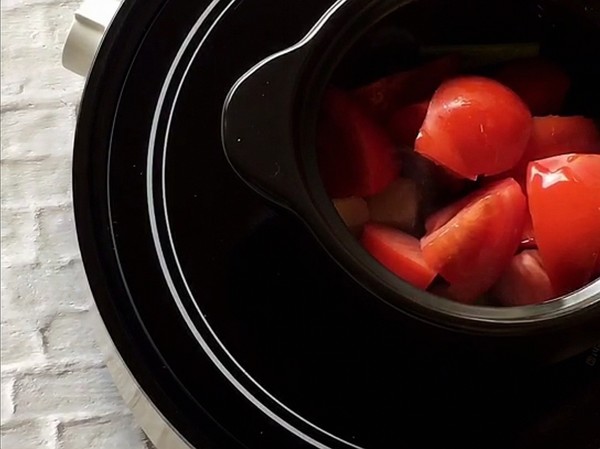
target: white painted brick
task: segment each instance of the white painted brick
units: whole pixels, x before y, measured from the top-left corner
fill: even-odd
[[[52,360],[71,360],[84,358],[94,360],[99,362],[103,360],[102,356],[96,343],[89,320],[88,312],[81,312],[79,313],[71,313],[59,314],[51,320],[44,331],[44,338],[46,355]]]
[[[4,366],[28,360],[38,360],[42,361],[44,359],[43,354],[42,335],[38,330],[36,322],[25,318],[21,320],[14,320],[2,321],[0,326],[1,340],[1,358]]]
[[[36,244],[37,232],[37,224],[33,210],[3,210],[1,222],[1,242],[2,266],[7,266],[31,264],[35,263],[37,258],[37,248]]]
[[[21,8],[25,5],[28,7],[37,7],[40,5],[45,5],[54,3],[55,4],[63,4],[62,0],[59,3],[53,0],[27,0],[26,2],[23,0],[2,0],[2,10],[5,11],[12,9]],[[77,4],[81,2],[76,1],[74,2],[66,2],[69,3],[75,3]]]
[[[0,317],[7,319],[11,314],[11,309],[13,309],[15,302],[15,292],[11,289],[10,289],[5,281],[5,273],[7,270],[2,266],[0,276]]]
[[[94,368],[81,371],[68,371],[61,373],[51,373],[24,375],[16,380],[14,393],[15,401],[15,416],[21,417],[38,416],[53,414],[58,416],[79,417],[86,418],[99,414],[122,411],[124,406],[116,388],[106,368]]]
[[[39,247],[39,257],[42,263],[53,262],[66,262],[80,257],[80,253],[77,241],[72,208],[66,206],[62,207],[48,207],[40,210],[38,219],[40,232]]]
[[[62,46],[80,0],[2,0],[0,37],[1,115],[1,164],[2,262],[0,278],[2,326],[1,449],[88,449],[93,448],[135,449],[144,447],[139,430],[129,417],[115,417],[123,413],[123,401],[118,395],[106,370],[99,368],[99,354],[84,323],[85,313],[77,313],[88,309],[91,297],[76,247],[69,207],[71,203],[71,151],[76,108],[85,81],[61,66]],[[40,343],[46,352],[40,354]]]
[[[13,398],[13,393],[14,379],[12,376],[8,376],[2,375],[0,391],[1,395],[0,400],[0,423],[3,425],[10,420],[13,414],[14,409]]]
[[[43,265],[5,268],[2,273],[1,281],[2,287],[2,313],[3,319],[18,319],[24,316],[30,315],[42,317],[62,312],[67,312],[87,310],[91,302],[91,295],[84,272],[81,260],[74,260],[63,266],[56,266],[48,264]]]
[[[91,420],[80,422],[66,423],[59,426],[59,449],[147,449],[143,433],[136,428],[135,424],[130,416],[123,417],[115,417],[111,419]]]
[[[53,422],[35,421],[27,421],[17,423],[11,426],[3,426],[1,430],[1,440],[0,447],[3,449],[54,449],[56,437],[55,425]]]
[[[71,161],[57,158],[50,158],[43,161],[23,161],[1,160],[1,189],[2,193],[1,202],[2,206],[8,207],[43,206],[51,204],[71,202]]]
[[[76,108],[72,105],[63,105],[55,109],[29,109],[9,110],[2,113],[1,118],[3,130],[1,136],[2,159],[32,159],[39,160],[51,157],[68,157],[72,154],[73,132],[65,130],[65,123],[75,122]],[[35,132],[23,132],[23,122],[35,127]]]
[[[74,74],[67,72],[61,65],[62,46],[75,10],[79,2],[68,1],[60,3],[51,2],[39,4],[34,7],[25,4],[20,7],[3,8],[2,17],[2,63],[1,67],[3,104],[9,105],[25,106],[29,104],[41,104],[45,102],[53,102],[59,99],[71,101],[80,96],[84,80]],[[10,30],[10,39],[5,39],[6,30]]]

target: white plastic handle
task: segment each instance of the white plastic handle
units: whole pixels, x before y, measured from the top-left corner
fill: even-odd
[[[75,14],[72,26],[64,45],[62,59],[62,63],[64,67],[73,72],[86,77],[92,65],[97,50],[102,40],[105,30],[109,25],[120,6],[120,1],[116,0],[85,0]]]

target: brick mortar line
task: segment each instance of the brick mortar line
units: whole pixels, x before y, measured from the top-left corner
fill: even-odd
[[[24,9],[41,6],[42,7],[46,6],[53,7],[62,7],[72,9],[73,13],[75,12],[77,8],[70,8],[73,7],[78,7],[82,2],[78,0],[62,0],[58,2],[50,0],[42,0],[42,1],[30,3],[20,3],[13,6],[8,6],[4,3],[2,3],[2,7],[0,9],[1,12],[13,11],[15,10]]]
[[[45,111],[51,111],[57,108],[56,102],[57,98],[48,97],[40,101],[36,100],[36,104],[34,106],[28,98],[29,94],[23,90],[17,94],[3,94],[3,101],[0,106],[2,113],[7,112],[34,111],[42,110]],[[81,89],[77,89],[77,93],[70,93],[60,98],[67,98],[68,101],[61,101],[59,107],[69,108],[73,107],[77,108],[81,99]],[[75,123],[75,119],[73,118],[71,123]],[[37,106],[41,104],[41,108]]]
[[[45,414],[14,415],[11,419],[2,424],[2,430],[9,430],[16,429],[33,424],[48,424],[53,423],[67,427],[89,424],[101,424],[120,419],[132,417],[131,411],[125,407],[120,407],[111,411],[90,413],[85,411]]]
[[[39,165],[39,162],[57,162],[63,165],[73,165],[71,160],[61,156],[49,155],[42,161],[35,160],[31,159],[12,158],[6,158],[2,159],[3,164],[14,165],[20,164],[29,165]]]
[[[69,101],[47,99],[37,102],[34,106],[23,98],[24,94],[22,92],[17,94],[4,94],[0,106],[1,109],[0,114],[19,112],[53,112],[57,110],[57,108],[72,109],[76,110],[80,102],[80,94],[74,95],[73,100],[69,99]],[[76,117],[74,116],[70,118],[74,125]]]
[[[50,159],[57,157],[53,155],[48,154],[46,155],[42,155],[38,156],[38,155],[19,157],[0,156],[0,161],[3,163],[28,163],[32,162],[37,163],[42,162],[46,162]],[[59,158],[62,159],[64,158]]]
[[[91,357],[89,356],[80,358],[57,360],[49,360],[42,354],[39,360],[31,361],[17,362],[0,366],[0,372],[3,378],[12,378],[16,380],[31,375],[49,375],[58,376],[78,372],[83,372],[92,369],[106,368],[106,364],[100,350],[96,354],[100,357]]]

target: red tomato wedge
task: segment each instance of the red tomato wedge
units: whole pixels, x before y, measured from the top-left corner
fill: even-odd
[[[425,228],[428,234],[432,233],[442,227],[458,214],[458,213],[474,199],[473,195],[469,195],[441,209],[428,217],[425,223]]]
[[[462,303],[472,303],[495,283],[507,266],[518,247],[526,218],[527,208],[526,199],[519,185],[511,178],[488,186],[474,196],[472,200],[446,223],[435,231],[425,236],[421,241],[423,256],[428,265],[446,279],[450,285],[448,291],[452,298]]]
[[[581,116],[562,117],[558,116],[534,117],[531,139],[521,160],[509,174],[517,179],[524,179],[529,162],[576,151],[580,153],[600,153],[600,133],[595,124],[592,120]]]
[[[442,227],[470,203],[475,201],[488,194],[488,187],[493,185],[498,182],[506,180],[508,178],[498,179],[499,180],[489,182],[479,189],[439,210],[428,217],[425,222],[425,228],[428,234],[433,232]],[[452,176],[450,173],[448,176]],[[465,180],[459,180],[463,182]]]
[[[507,306],[522,306],[542,303],[555,297],[556,296],[547,273],[544,269],[538,252],[534,250],[527,250],[513,257],[509,265],[493,289],[492,293],[501,304]]]
[[[331,89],[324,96],[323,111],[319,125],[317,138],[318,158],[321,176],[328,194],[334,198],[343,198],[355,196],[362,197],[374,195],[385,189],[396,177],[400,170],[400,162],[394,145],[384,130],[362,111],[360,107],[344,92]]]
[[[393,111],[401,106],[425,100],[430,97],[439,85],[445,80],[457,74],[460,67],[460,55],[450,55],[433,61],[414,69],[390,75],[358,89],[353,92],[355,98],[372,116],[384,121],[388,120]]]
[[[591,280],[600,258],[600,155],[578,154],[567,154],[532,162],[529,167],[527,183],[530,210],[537,243],[544,266],[557,293],[561,295],[581,287]]]
[[[576,150],[583,153],[600,153],[600,133],[593,120],[580,116],[571,116],[565,117],[557,116],[535,117],[534,119],[531,139],[526,150],[525,157],[528,157],[530,161],[562,154]]]
[[[392,115],[387,128],[394,139],[398,144],[412,149],[420,129],[426,116],[429,104],[429,100],[424,102],[412,104],[401,108]]]
[[[433,96],[426,117],[415,143],[416,151],[453,172],[467,179],[475,179],[480,175],[494,175],[511,169],[522,157],[531,135],[533,120],[527,107],[515,93],[496,81],[481,77],[461,77],[443,83]]]
[[[559,67],[555,64],[542,58],[531,58],[514,61],[505,65],[497,75],[497,79],[517,93],[529,107],[533,115],[540,116],[560,113],[561,109],[571,85],[570,77]]]
[[[438,274],[428,266],[422,255],[419,240],[401,231],[386,226],[374,224],[367,224],[363,232],[362,243],[366,250],[386,268],[407,282],[419,288],[426,289]]]

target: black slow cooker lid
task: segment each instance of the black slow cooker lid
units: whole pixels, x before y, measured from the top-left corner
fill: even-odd
[[[552,367],[524,370],[506,366],[491,370],[461,356],[463,349],[422,344],[385,309],[358,288],[325,254],[302,224],[286,212],[272,208],[236,177],[227,164],[221,147],[220,122],[224,98],[234,82],[257,61],[298,41],[330,5],[322,0],[284,1],[265,0],[223,1],[126,1],[108,32],[89,79],[81,107],[75,147],[74,186],[77,225],[84,260],[97,305],[117,347],[137,381],[162,414],[194,448],[362,448],[377,449],[471,447],[548,447],[595,448],[600,444],[600,385],[596,350]]]

